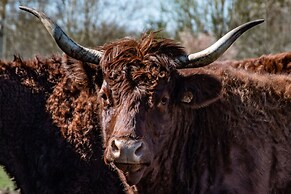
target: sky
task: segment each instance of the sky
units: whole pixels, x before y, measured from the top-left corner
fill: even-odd
[[[104,17],[109,19],[109,21],[112,17],[115,21],[119,21],[121,25],[125,25],[129,27],[131,31],[132,30],[136,30],[140,32],[146,30],[148,26],[144,24],[150,21],[156,21],[163,17],[161,11],[161,4],[165,1],[161,0],[123,0],[124,1],[116,0],[111,0],[113,6],[110,8],[108,6],[108,12],[104,12]],[[123,7],[124,9],[121,8]]]
[[[109,21],[118,21],[120,25],[126,25],[131,30],[144,31],[146,28],[145,24],[149,21],[157,21],[161,17],[161,4],[165,2],[162,0],[109,0],[111,1],[105,0],[100,0],[102,6],[102,10],[100,10],[102,13],[102,20]],[[10,0],[15,3],[8,4],[7,10],[19,11],[18,7],[21,5],[30,6],[28,7],[37,8],[40,1],[36,0]],[[62,1],[58,0],[50,0],[50,5],[44,10],[40,10],[45,12],[49,16],[53,16],[56,8]],[[11,9],[10,5],[13,5],[14,9]],[[78,1],[78,3],[82,3],[82,1]],[[98,13],[95,14],[98,15]]]

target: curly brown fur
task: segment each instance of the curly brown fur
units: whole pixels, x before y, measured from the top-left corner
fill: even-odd
[[[152,96],[157,86],[157,82],[165,82],[165,78],[169,76],[174,69],[175,65],[169,58],[175,59],[175,57],[186,54],[183,48],[179,46],[171,40],[167,39],[159,39],[155,37],[156,33],[152,33],[148,34],[145,34],[140,40],[126,39],[103,46],[104,54],[100,64],[104,73],[105,79],[108,80],[108,84],[112,91],[119,91],[112,94],[113,98],[112,100],[118,104],[121,99],[133,90],[148,91],[148,96]]]
[[[87,83],[75,81],[73,74],[67,75],[65,65],[71,64],[88,70],[92,68],[92,64],[84,64],[66,57],[54,56],[47,59],[36,58],[24,61],[17,57],[11,62],[0,61],[0,155],[0,162],[14,179],[21,192],[30,194],[81,193],[122,193],[123,190],[120,183],[111,170],[105,166],[102,158],[102,146],[99,132],[95,113],[97,109],[93,93],[97,90]],[[93,68],[94,75],[86,74],[88,82],[95,79],[97,73]],[[85,86],[86,90],[82,91]]]
[[[264,55],[258,58],[254,58],[246,59],[239,61],[228,61],[222,62],[220,63],[226,64],[232,66],[236,68],[240,68],[244,69],[248,71],[259,73],[283,74],[290,74],[291,72],[291,55],[290,51],[285,53],[276,54],[270,55]]]
[[[65,57],[55,57],[45,60],[37,58],[31,61],[24,62],[17,58],[11,63],[1,63],[0,106],[2,111],[0,117],[0,137],[0,145],[14,151],[10,152],[1,149],[0,160],[6,167],[24,193],[116,193],[122,191],[120,183],[111,171],[105,167],[101,159],[102,143],[105,149],[104,159],[116,169],[127,193],[289,193],[291,188],[291,161],[290,117],[291,80],[288,74],[288,57],[278,57],[267,56],[271,65],[264,64],[263,58],[236,62],[216,63],[205,68],[176,70],[176,56],[185,55],[184,49],[170,40],[156,38],[153,32],[138,40],[126,38],[100,47],[104,53],[99,66],[81,62]],[[114,165],[110,153],[111,140],[116,137],[128,140],[142,140],[151,152],[144,171],[136,176],[139,180],[133,180],[128,172],[125,173]],[[102,131],[102,141],[100,135],[100,127]],[[282,62],[283,68],[278,68]]]
[[[291,188],[291,138],[290,134],[291,124],[290,117],[291,79],[288,75],[284,75],[287,71],[288,57],[284,60],[277,57],[268,56],[270,63],[264,64],[264,58],[250,60],[250,64],[257,68],[246,71],[248,60],[235,63],[225,62],[218,62],[206,68],[178,70],[174,68],[176,64],[175,57],[185,53],[179,46],[165,40],[153,39],[151,35],[138,41],[127,39],[102,47],[105,54],[101,60],[104,79],[100,92],[100,117],[105,147],[105,161],[115,166],[114,159],[111,153],[112,142],[119,139],[126,141],[141,141],[150,151],[153,156],[145,171],[131,174],[130,169],[117,169],[124,183],[132,186],[132,177],[142,177],[138,182],[134,185],[139,193],[289,193]],[[284,67],[278,70],[281,61]],[[159,73],[164,71],[163,75],[161,80]],[[164,101],[164,96],[170,100]],[[265,71],[260,71],[263,66]],[[256,61],[260,61],[257,66]]]

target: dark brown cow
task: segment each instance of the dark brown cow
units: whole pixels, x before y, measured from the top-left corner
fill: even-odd
[[[36,58],[32,60],[24,61],[17,57],[11,62],[0,62],[0,162],[14,179],[22,194],[55,194],[59,193],[76,194],[124,193],[122,185],[116,174],[109,169],[102,160],[102,147],[98,124],[98,120],[89,120],[84,114],[93,114],[92,109],[97,107],[90,105],[96,100],[93,94],[83,92],[71,81],[63,70],[62,65],[73,64],[78,65],[78,61],[59,56],[55,56],[48,59]],[[52,118],[55,120],[53,125]],[[51,112],[47,111],[48,108]]]
[[[72,133],[77,134],[75,130],[82,129],[83,121],[79,116],[85,116],[84,121],[100,120],[105,151],[104,160],[118,171],[120,177],[129,192],[150,193],[288,193],[291,189],[291,137],[290,133],[291,119],[291,79],[288,75],[262,74],[253,73],[221,63],[210,65],[216,59],[246,30],[262,22],[261,20],[248,23],[237,28],[226,35],[211,47],[197,54],[186,55],[184,49],[170,40],[155,38],[154,33],[144,36],[141,40],[125,39],[105,45],[99,50],[93,50],[80,46],[67,37],[61,29],[43,14],[29,8],[21,7],[39,17],[64,52],[75,59],[96,64],[95,71],[82,63],[65,66],[69,78],[81,92],[82,96],[92,96],[86,104],[79,103],[76,109],[82,112],[82,105],[94,107],[88,112],[74,116],[70,109],[70,104],[80,102],[72,97],[64,96],[65,88],[59,87],[49,99],[48,107],[57,126],[65,126],[61,128],[64,135]],[[73,115],[67,120],[63,119],[66,114]],[[57,86],[67,86],[61,81]],[[78,120],[71,126],[70,121]],[[69,109],[64,110],[62,106]],[[68,124],[69,126],[57,124]],[[89,127],[88,132],[92,131]]]
[[[106,162],[117,168],[121,178],[140,193],[291,193],[291,76],[282,74],[252,73],[245,62],[239,62],[230,64],[216,63],[200,69],[177,69],[176,59],[185,53],[179,46],[165,40],[157,40],[149,36],[139,41],[125,40],[121,43],[104,46],[104,55],[100,63],[104,73],[104,79],[100,94],[103,100],[101,108],[101,117],[105,150],[105,158]],[[288,60],[288,56],[267,56],[264,61],[270,60],[279,65],[280,57]],[[233,68],[231,65],[246,69]],[[268,71],[267,64],[264,71]],[[258,58],[256,62],[262,61]],[[283,63],[288,64],[290,60]]]
[[[14,179],[22,194],[101,194],[124,193],[124,189],[116,173],[106,166],[102,158],[103,154],[102,143],[97,115],[96,92],[97,88],[90,87],[90,91],[77,81],[69,77],[64,68],[71,65],[81,66],[91,73],[90,81],[95,81],[99,79],[97,75],[99,70],[94,66],[63,56],[54,56],[47,59],[37,57],[31,60],[21,60],[18,56],[11,62],[0,61],[0,162]]]

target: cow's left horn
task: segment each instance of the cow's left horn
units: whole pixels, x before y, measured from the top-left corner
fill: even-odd
[[[176,67],[179,68],[193,68],[205,66],[211,63],[221,56],[235,41],[237,38],[241,36],[244,32],[253,27],[263,22],[265,20],[261,19],[258,19],[260,20],[255,20],[244,24],[232,30],[225,35],[221,38],[215,43],[206,49],[201,51],[197,53],[191,54],[187,56],[182,56],[178,58],[180,66]]]
[[[97,50],[86,48],[76,43],[65,34],[64,32],[59,26],[43,13],[31,8],[24,6],[19,6],[20,9],[28,12],[40,19],[40,20],[51,35],[54,39],[63,52],[75,59],[87,62],[98,64],[102,55],[102,52]]]

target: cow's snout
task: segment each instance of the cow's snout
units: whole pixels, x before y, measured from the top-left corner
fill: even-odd
[[[128,141],[119,140],[115,139],[117,140],[112,140],[111,145],[111,150],[114,160],[123,160],[122,158],[126,159],[125,161],[139,162],[140,161],[140,157],[143,155],[143,151],[145,148],[145,147],[142,141],[134,141],[126,142]]]
[[[123,138],[112,138],[109,142],[108,146],[105,151],[105,161],[123,172],[129,185],[133,185],[138,183],[142,178],[144,173],[148,168],[151,164],[153,159],[153,155],[150,151],[149,147],[144,140],[138,139],[140,140],[135,140]]]
[[[147,164],[149,163],[151,159],[150,154],[148,147],[144,141],[140,140],[134,140],[116,139],[112,139],[109,145],[109,149],[107,154],[108,159],[115,163],[126,164]]]

